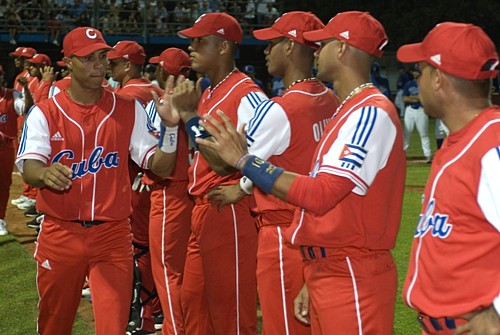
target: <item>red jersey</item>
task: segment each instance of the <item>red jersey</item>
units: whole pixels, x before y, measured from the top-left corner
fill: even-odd
[[[315,177],[322,172],[347,178],[355,184],[354,189],[332,209],[323,215],[315,215],[303,209],[296,210],[292,225],[286,230],[286,237],[293,245],[313,246],[333,248],[353,247],[377,250],[393,249],[400,223],[406,165],[400,121],[394,105],[375,87],[363,90],[345,103],[327,126],[313,157],[310,176]]]
[[[429,178],[424,191],[424,199],[415,234],[409,266],[403,290],[404,301],[411,307],[433,317],[456,317],[491,305],[494,300],[500,305],[500,126],[500,107],[494,106],[481,112],[463,128],[449,135],[434,157]]]
[[[28,70],[26,69],[25,69],[17,75],[14,81],[14,89],[22,93],[23,93],[23,87],[18,83],[18,79],[24,77],[26,77],[28,81],[28,89],[32,92],[34,91],[37,86],[39,81],[37,77],[33,76],[30,75]]]
[[[154,84],[149,80],[145,78],[138,78],[136,79],[130,79],[123,87],[118,87],[115,91],[117,94],[132,97],[134,97],[139,100],[144,107],[153,99],[152,96],[151,91],[156,92],[158,96],[163,96],[163,90],[158,86]]]
[[[61,79],[53,83],[49,90],[48,98],[49,97],[50,98],[54,96],[61,91],[64,90],[68,89],[71,83],[71,74],[68,74],[68,75]],[[112,92],[114,91],[113,87],[111,87],[106,79],[103,79],[102,87],[107,90]]]
[[[254,116],[247,125],[247,139],[250,153],[269,161],[276,166],[301,174],[307,174],[314,151],[328,122],[339,105],[338,99],[334,93],[317,80],[297,83],[281,97],[276,97],[261,103],[257,108]],[[291,223],[296,206],[281,200],[270,194],[266,194],[258,188],[254,188],[254,194],[257,205],[257,213],[265,213],[271,211],[280,211],[280,217],[273,216],[273,223]]]
[[[252,79],[242,73],[238,70],[235,70],[212,91],[209,88],[205,90],[198,105],[198,115],[209,114],[220,121],[220,118],[216,115],[215,111],[220,110],[224,112],[231,120],[235,124],[247,123],[253,115],[255,109],[260,102],[267,98],[258,86],[254,83]],[[189,170],[189,191],[191,195],[202,196],[212,188],[217,185],[233,184],[238,182],[242,174],[238,173],[222,177],[216,174],[210,167],[210,166],[197,150],[194,154],[194,161]]]
[[[42,80],[40,81],[39,81],[34,90],[35,91],[31,91],[33,96],[34,103],[38,103],[47,99],[48,99],[49,95],[49,90],[52,85],[52,81]]]
[[[16,96],[19,96],[19,92],[9,89],[1,87],[0,90],[0,137],[11,139],[16,139],[18,131],[17,126],[17,116],[22,113],[16,111],[14,107],[14,101]]]
[[[39,160],[48,165],[58,162],[71,167],[73,171],[73,182],[71,188],[63,193],[49,188],[41,188],[37,200],[37,210],[60,220],[95,220],[112,221],[125,219],[131,215],[131,187],[127,164],[129,155],[140,167],[145,168],[157,145],[157,140],[147,132],[147,117],[139,103],[129,98],[122,97],[103,89],[101,99],[94,105],[80,105],[71,100],[66,91],[36,105],[29,114],[25,126],[16,163],[22,172],[25,159]]]

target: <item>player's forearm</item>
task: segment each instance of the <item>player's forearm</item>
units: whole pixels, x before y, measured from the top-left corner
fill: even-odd
[[[158,148],[157,148],[154,155],[151,156],[148,163],[148,168],[155,174],[160,177],[166,178],[171,175],[175,167],[175,163],[177,155],[176,152],[170,153],[165,153]]]
[[[26,160],[24,163],[23,173],[22,175],[25,182],[31,186],[41,188],[46,186],[43,180],[43,174],[47,168],[43,162],[35,160]]]
[[[236,173],[238,170],[225,163],[215,151],[200,144],[198,148],[200,153],[209,165],[211,169],[215,171],[219,176],[224,176]]]

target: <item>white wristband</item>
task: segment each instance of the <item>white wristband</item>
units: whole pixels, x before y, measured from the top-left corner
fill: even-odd
[[[253,193],[253,183],[248,177],[244,176],[240,179],[240,180],[239,184],[242,191],[247,194],[250,195]]]
[[[172,127],[167,127],[162,124],[161,123],[160,130],[160,136],[158,146],[161,151],[165,153],[173,153],[177,150],[178,130],[178,126]]]

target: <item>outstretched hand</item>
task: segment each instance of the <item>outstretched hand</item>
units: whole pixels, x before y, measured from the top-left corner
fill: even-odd
[[[155,93],[157,92],[152,91],[153,98],[157,112],[161,119],[163,124],[170,127],[173,127],[177,125],[180,119],[179,114],[173,106],[172,100],[174,85],[174,76],[170,75],[167,79],[163,96],[161,98]]]
[[[55,79],[54,68],[51,66],[44,66],[41,70],[42,80],[53,82]]]
[[[222,119],[222,123],[211,116],[207,114],[203,115],[203,121],[200,121],[200,125],[204,127],[213,138],[213,140],[197,138],[196,142],[201,145],[205,146],[214,150],[225,162],[235,168],[241,157],[248,153],[246,138],[245,137],[244,124],[241,125],[239,130],[237,131],[228,116],[218,109],[215,113]]]
[[[217,205],[217,209],[221,212],[222,207],[235,203],[242,199],[247,194],[241,189],[239,184],[234,184],[230,185],[216,186],[208,192],[206,196],[209,200],[212,206]]]
[[[173,97],[172,102],[174,107],[178,112],[180,116],[183,121],[187,121],[191,118],[196,115],[196,112],[201,95],[201,78],[195,83],[181,75],[177,79],[176,85],[173,92]]]

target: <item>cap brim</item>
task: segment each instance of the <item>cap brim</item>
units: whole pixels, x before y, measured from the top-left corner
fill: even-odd
[[[332,38],[336,37],[329,33],[324,29],[320,29],[318,30],[317,30],[305,32],[303,34],[304,39],[305,39],[312,42],[316,42]]]
[[[281,37],[285,37],[283,36],[285,35],[276,30],[271,27],[267,28],[266,28],[255,30],[253,31],[253,35],[256,39],[261,40],[269,40]]]
[[[70,55],[66,55],[66,56],[70,56],[75,55],[73,56],[81,57],[86,56],[96,51],[104,49],[109,51],[114,50],[112,47],[104,43],[94,43],[96,44],[91,44],[78,50]]]
[[[115,50],[110,50],[107,54],[107,58],[110,60],[115,59],[122,58],[123,56]]]
[[[65,62],[63,61],[57,61],[56,64],[60,67],[65,67],[67,66]]]
[[[149,63],[154,64],[159,64],[160,62],[160,57],[158,56],[153,56],[155,57],[151,57],[149,60]]]
[[[176,34],[180,37],[183,38],[194,38],[206,36],[211,34],[208,33],[204,30],[198,29],[194,27],[192,27],[180,31]]]
[[[414,63],[422,61],[424,61],[426,58],[422,51],[422,46],[421,48],[422,43],[413,43],[415,44],[410,44],[401,46],[397,51],[396,55],[398,60],[405,63]]]

